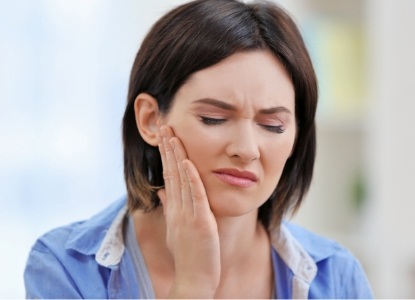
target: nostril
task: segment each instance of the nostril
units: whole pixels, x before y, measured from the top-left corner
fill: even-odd
[[[229,157],[238,158],[241,162],[246,163],[252,162],[260,157],[260,153],[257,138],[257,132],[255,132],[255,127],[251,126],[252,122],[251,120],[242,120],[245,122],[240,122],[235,131],[231,137],[228,145],[226,151]]]
[[[248,163],[256,160],[260,158],[259,150],[252,148],[251,149],[245,148],[241,148],[237,149],[234,149],[231,153],[230,157],[237,158],[242,162],[244,163]]]

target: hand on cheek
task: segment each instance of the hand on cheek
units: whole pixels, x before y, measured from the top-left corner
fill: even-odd
[[[169,296],[183,298],[195,297],[210,298],[214,296],[220,277],[220,254],[219,239],[216,221],[210,209],[205,189],[195,166],[188,158],[185,150],[179,138],[175,136],[171,128],[163,125],[158,136],[159,149],[162,160],[165,189],[160,190],[158,195],[162,203],[166,221],[167,231],[166,243],[175,261],[175,280]]]

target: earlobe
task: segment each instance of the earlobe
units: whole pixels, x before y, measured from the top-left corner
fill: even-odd
[[[140,93],[136,98],[134,103],[134,107],[136,123],[138,129],[140,134],[145,141],[149,144],[156,147],[158,143],[157,140],[158,125],[160,114],[158,104],[156,99],[150,95],[145,93]]]

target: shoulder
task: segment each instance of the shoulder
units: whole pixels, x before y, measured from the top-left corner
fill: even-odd
[[[311,257],[315,262],[317,266],[317,274],[310,287],[310,296],[318,298],[373,298],[372,292],[364,271],[358,259],[346,248],[335,241],[326,238],[312,232],[300,226],[290,223],[283,223],[293,236]]]
[[[350,253],[347,249],[334,240],[328,239],[298,225],[293,223],[285,222],[284,223],[285,226],[293,236],[301,245],[314,260],[316,263],[327,258],[343,253]]]
[[[32,248],[39,251],[49,251],[58,253],[70,249],[74,250],[87,255],[95,253],[111,224],[118,213],[125,205],[125,199],[120,199],[109,206],[94,216],[87,220],[75,222],[70,224],[53,229],[43,235],[37,240]]]
[[[88,282],[93,285],[103,285],[102,291],[106,290],[104,284],[105,278],[108,274],[108,271],[98,265],[95,260],[95,254],[102,242],[109,227],[120,209],[125,206],[125,199],[116,202],[101,212],[88,220],[77,222],[51,230],[39,238],[33,246],[29,254],[24,274],[24,278],[27,298],[71,298],[86,297],[85,292],[91,289],[87,287]],[[105,298],[105,293],[99,296]]]

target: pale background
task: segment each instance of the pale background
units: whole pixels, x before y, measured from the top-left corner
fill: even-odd
[[[125,193],[122,172],[121,119],[126,99],[129,72],[136,52],[143,37],[153,22],[170,8],[185,1],[147,1],[1,0],[0,5],[0,267],[0,298],[24,298],[23,271],[28,252],[37,237],[54,227],[89,217]],[[415,0],[355,0],[351,1],[311,0],[279,1],[297,19],[312,54],[320,82],[320,105],[318,115],[318,152],[315,179],[309,196],[295,221],[323,235],[337,240],[352,250],[364,265],[377,298],[415,298],[415,259],[413,175],[415,168],[414,114],[415,26]]]

